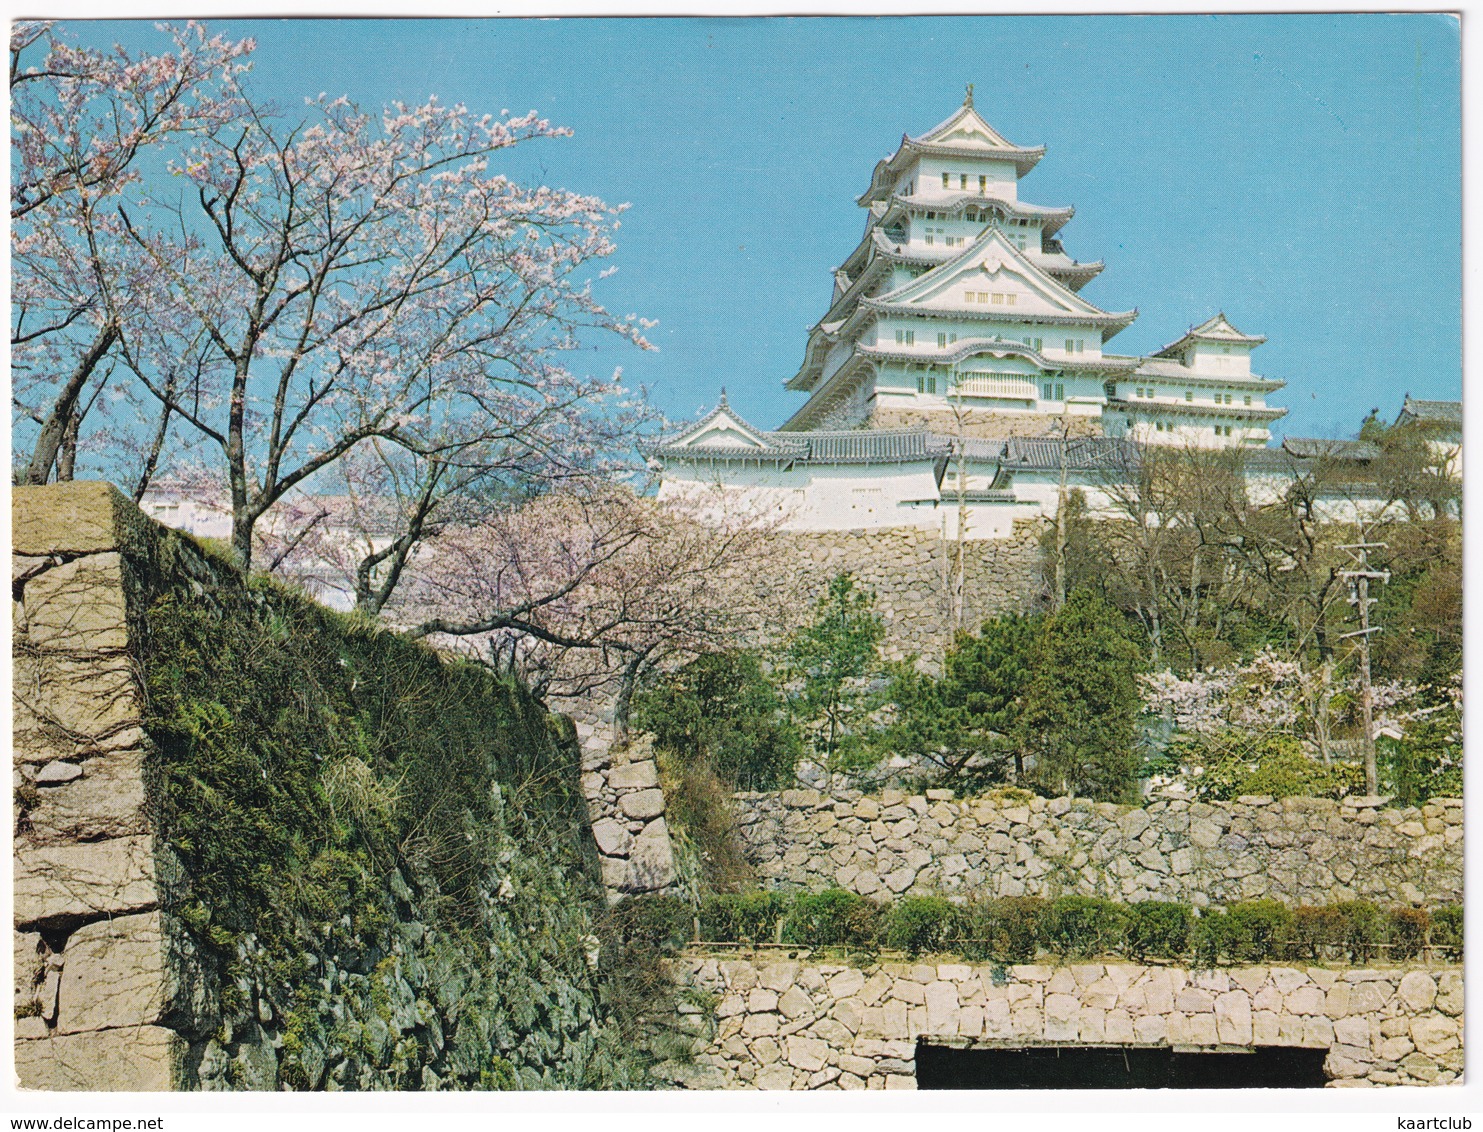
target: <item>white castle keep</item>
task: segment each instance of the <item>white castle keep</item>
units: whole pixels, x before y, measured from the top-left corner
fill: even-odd
[[[1331,449],[1334,442],[1291,441],[1281,449],[1268,448],[1270,423],[1287,412],[1266,402],[1285,382],[1253,373],[1251,354],[1266,338],[1241,332],[1220,312],[1147,357],[1107,352],[1105,344],[1134,321],[1138,311],[1105,312],[1078,294],[1104,264],[1072,260],[1057,235],[1075,210],[1021,201],[1018,184],[1046,151],[1012,144],[975,112],[971,85],[961,108],[921,137],[904,136],[895,154],[879,162],[858,204],[868,211],[863,239],[834,275],[832,304],[809,334],[803,364],[784,386],[808,394],[805,402],[777,431],[758,430],[735,414],[725,399],[705,419],[650,450],[661,473],[660,497],[692,496],[720,484],[726,508],[773,515],[789,530],[832,530],[907,527],[935,530],[950,538],[1004,538],[1016,520],[1052,515],[1067,488],[1082,490],[1094,511],[1107,500],[1101,489],[1147,445],[1242,450],[1247,474],[1256,483],[1279,484]]]

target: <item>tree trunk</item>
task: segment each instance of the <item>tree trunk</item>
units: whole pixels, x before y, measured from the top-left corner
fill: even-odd
[[[75,407],[68,419],[57,458],[57,482],[71,482],[74,478],[81,418],[80,412]]]
[[[256,516],[249,514],[246,510],[234,508],[233,523],[232,548],[238,565],[245,574],[251,571],[253,550],[252,543]]]
[[[620,676],[619,689],[614,708],[614,725],[615,745],[627,744],[629,737],[629,727],[631,704],[638,678],[649,655],[645,652],[635,655],[624,667]]]
[[[115,323],[109,322],[101,330],[60,391],[51,411],[44,422],[23,481],[31,485],[42,485],[47,482],[69,429],[72,425],[80,395],[90,376],[120,335]]]

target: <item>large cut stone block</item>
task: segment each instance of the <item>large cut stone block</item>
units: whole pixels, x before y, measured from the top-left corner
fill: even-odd
[[[36,989],[44,976],[46,962],[42,952],[41,937],[38,933],[17,931],[13,933],[14,943],[14,977],[15,1003],[18,1008],[35,1000]]]
[[[647,824],[634,841],[630,854],[630,887],[637,891],[650,891],[666,887],[673,882],[675,875],[674,863],[667,825],[663,818],[657,818]]]
[[[12,488],[12,550],[15,555],[42,556],[55,554],[75,556],[123,549],[142,538],[151,522],[111,484],[98,481],[72,481],[39,487],[19,486]]]
[[[180,1087],[179,1070],[185,1051],[185,1041],[173,1031],[159,1026],[138,1026],[15,1042],[15,1069],[22,1088],[43,1090],[130,1091],[166,1091]]]
[[[165,936],[160,912],[155,911],[88,924],[71,934],[64,951],[56,1032],[65,1034],[118,1027],[134,1027],[169,1021],[192,1028],[214,1015],[200,966],[180,935]]]
[[[44,763],[94,745],[103,737],[116,735],[138,726],[140,714],[140,699],[135,674],[127,657],[121,655],[76,658],[54,653],[18,653],[13,656],[14,738],[18,762]]]
[[[14,872],[15,922],[18,927],[51,926],[94,919],[101,915],[123,915],[150,910],[157,902],[152,837],[135,836],[74,845],[20,847],[16,852]]]
[[[664,812],[664,800],[662,792],[657,788],[641,790],[623,795],[619,800],[619,807],[623,814],[631,819],[644,820],[655,817]]]
[[[124,649],[128,641],[121,555],[113,551],[69,561],[27,582],[23,600],[29,641],[33,647],[77,653]]]
[[[657,770],[652,760],[630,763],[615,767],[609,771],[607,783],[611,789],[637,789],[657,787],[659,783]]]
[[[42,841],[72,840],[85,841],[145,834],[148,830],[143,779],[144,750],[134,749],[87,759],[80,765],[81,774],[60,785],[44,787],[38,790],[39,802],[29,814],[33,838]],[[42,777],[55,767],[69,767],[73,764],[53,762],[42,769]]]

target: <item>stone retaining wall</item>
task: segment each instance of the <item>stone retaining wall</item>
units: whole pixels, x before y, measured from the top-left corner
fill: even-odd
[[[142,725],[142,693],[128,648],[131,641],[124,555],[143,530],[143,518],[106,484],[76,483],[45,488],[13,488],[13,718],[15,802],[14,880],[16,1067],[23,1085],[31,1087],[146,1090],[176,1088],[190,1017],[200,1012],[200,986],[191,976],[189,945],[161,918],[159,860],[146,811],[143,769],[149,747]]]
[[[397,1089],[589,1087],[599,1079],[623,1088],[641,1079],[601,999],[593,900],[598,891],[590,857],[564,837],[550,846],[524,839],[523,824],[497,820],[500,868],[480,888],[481,918],[469,935],[444,930],[423,878],[406,862],[355,893],[356,907],[299,919],[293,938],[270,953],[252,931],[233,937],[235,959],[222,948],[201,947],[176,913],[190,880],[168,845],[151,798],[164,755],[146,734],[142,672],[151,606],[165,594],[224,619],[299,602],[293,595],[247,588],[236,570],[151,522],[107,484],[77,482],[13,492],[15,866],[14,871],[15,1067],[22,1088],[127,1091],[178,1089]],[[589,803],[622,816],[625,825],[602,832],[630,842],[603,862],[604,877],[624,892],[656,887],[670,857],[652,764],[631,756],[616,762],[588,747]]]
[[[957,544],[931,531],[895,529],[880,531],[781,532],[773,536],[772,561],[783,566],[802,588],[801,601],[808,608],[823,594],[831,577],[849,570],[864,587],[875,592],[885,631],[881,651],[886,660],[899,660],[915,653],[930,663],[938,662],[954,633],[947,580],[955,569]],[[1034,524],[1020,523],[1011,539],[965,542],[964,592],[961,626],[974,632],[986,618],[1006,612],[1029,612],[1040,606],[1044,593],[1038,531]]]
[[[615,747],[609,730],[579,723],[577,727],[582,746],[582,786],[602,867],[603,881],[610,903],[630,894],[671,891],[677,879],[666,818],[664,798],[651,746],[645,738],[625,747]]]
[[[825,962],[687,957],[671,963],[679,982],[714,997],[713,1013],[691,1005],[690,1028],[700,1032],[694,1064],[668,1066],[669,1076],[682,1087],[781,1089],[914,1089],[918,1040],[961,1046],[1144,1044],[1193,1050],[1276,1046],[1327,1049],[1324,1069],[1331,1085],[1447,1084],[1459,1080],[1463,1066],[1463,984],[1461,968],[1328,969],[1261,966],[1207,971],[1119,964],[980,966],[940,963],[887,963],[862,969]]]
[[[1435,800],[1421,808],[1385,809],[1382,798],[1324,799],[1251,797],[1224,804],[1160,799],[1143,808],[1038,797],[1025,804],[981,798],[957,800],[946,789],[910,796],[895,790],[868,797],[851,790],[831,797],[807,789],[764,794],[737,794],[733,804],[744,849],[766,887],[820,889],[836,886],[877,898],[937,892],[995,896],[1084,894],[1125,900],[1168,899],[1203,905],[1271,897],[1292,904],[1318,904],[1355,899],[1435,905],[1462,901],[1462,800]]]

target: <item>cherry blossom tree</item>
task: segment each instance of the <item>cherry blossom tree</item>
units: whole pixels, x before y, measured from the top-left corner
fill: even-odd
[[[541,694],[568,697],[597,693],[613,700],[616,725],[623,730],[633,690],[645,670],[760,637],[762,628],[785,629],[803,610],[797,594],[770,582],[765,566],[772,527],[754,518],[706,516],[707,499],[662,503],[622,487],[574,486],[531,500],[526,506],[494,512],[473,523],[451,525],[425,545],[414,574],[387,606],[386,615],[415,636],[479,647],[486,662],[518,670]]]
[[[158,334],[121,343],[120,353],[133,375],[181,421],[220,451],[232,506],[234,551],[244,566],[252,563],[254,526],[277,501],[372,440],[420,462],[430,480],[444,483],[442,470],[474,463],[528,476],[563,477],[589,468],[606,433],[593,422],[635,404],[617,377],[591,378],[557,364],[585,328],[614,333],[646,348],[639,319],[613,316],[594,299],[584,272],[615,249],[610,236],[620,211],[595,198],[548,187],[525,188],[488,168],[495,154],[522,142],[568,134],[533,114],[497,119],[433,101],[372,117],[345,100],[319,97],[301,121],[276,118],[250,103],[246,114],[211,131],[171,164],[187,190],[179,205],[160,200],[119,210],[128,242],[168,280],[174,316],[157,321]],[[187,381],[169,383],[182,358],[189,358]]]
[[[254,43],[209,36],[199,24],[162,28],[173,48],[157,54],[85,49],[64,41],[49,22],[18,22],[12,29],[10,68],[11,113],[12,333],[13,396],[18,435],[31,437],[22,476],[29,483],[44,483],[52,474],[71,479],[83,419],[96,405],[110,405],[104,393],[121,339],[150,314],[159,273],[150,261],[123,254],[115,207],[141,189],[147,156],[229,121],[242,111],[236,87]]]

